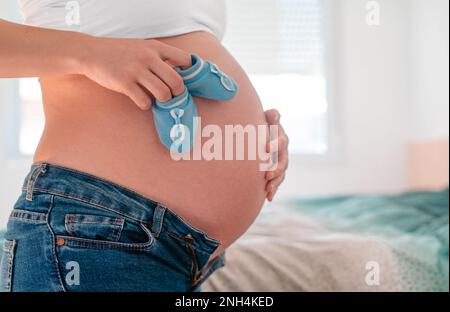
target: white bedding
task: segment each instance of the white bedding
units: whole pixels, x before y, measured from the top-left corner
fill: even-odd
[[[271,207],[263,212],[255,223],[245,235],[227,251],[225,267],[217,271],[204,285],[204,291],[389,291],[399,291],[399,275],[395,258],[390,249],[378,240],[362,236],[339,233],[325,229],[311,219],[301,216],[280,208]]]

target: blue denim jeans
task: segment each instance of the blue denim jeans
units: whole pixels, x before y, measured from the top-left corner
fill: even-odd
[[[198,291],[202,283],[217,269],[223,265],[223,255],[210,260],[219,243],[191,225],[164,206],[123,187],[77,171],[48,164],[34,164],[26,178],[22,192],[10,216],[4,243],[0,271],[0,291]]]

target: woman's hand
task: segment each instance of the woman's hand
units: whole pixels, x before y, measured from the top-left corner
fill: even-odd
[[[181,94],[184,90],[183,80],[173,67],[178,66],[191,66],[191,54],[156,40],[120,39],[98,38],[91,37],[87,49],[80,60],[82,74],[106,88],[126,95],[140,108],[144,110],[151,108],[152,95],[161,102],[169,100],[173,97]]]
[[[180,95],[184,90],[183,80],[173,67],[179,66],[188,68],[191,64],[191,54],[156,40],[98,38],[77,32],[48,29],[17,24],[5,21],[0,19],[0,77],[5,78],[30,77],[41,77],[74,74],[85,75],[102,86],[125,95],[135,102],[142,109],[150,109],[152,96],[161,101],[168,101],[174,96]]]
[[[274,125],[278,126],[278,137],[268,143],[267,147],[267,151],[274,150],[278,150],[278,159],[275,170],[266,172],[266,180],[268,181],[266,185],[267,197],[268,201],[272,201],[279,187],[284,180],[286,171],[288,167],[288,148],[289,140],[283,128],[280,123],[280,114],[276,109],[272,109],[265,112],[266,120],[269,125]]]

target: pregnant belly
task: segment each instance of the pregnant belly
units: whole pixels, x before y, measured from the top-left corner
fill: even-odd
[[[46,126],[35,155],[35,162],[46,162],[61,165],[92,174],[124,186],[164,204],[193,225],[222,242],[221,251],[242,235],[258,215],[266,196],[264,174],[259,167],[263,161],[259,160],[256,148],[245,139],[244,160],[236,160],[236,139],[231,145],[226,143],[227,126],[247,126],[266,125],[263,111],[258,97],[247,76],[239,65],[214,37],[206,33],[193,33],[161,40],[212,61],[236,80],[239,86],[239,93],[232,101],[218,102],[195,98],[203,129],[210,124],[221,130],[222,145],[218,133],[204,134],[203,143],[214,137],[223,149],[222,155],[231,151],[235,157],[230,160],[210,160],[204,152],[195,160],[175,160],[159,141],[154,126],[151,111],[142,112],[125,96],[108,90],[81,76],[48,77],[41,80],[46,118]],[[256,159],[248,159],[253,150],[257,155]]]

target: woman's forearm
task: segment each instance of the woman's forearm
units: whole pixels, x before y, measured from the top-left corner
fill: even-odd
[[[191,66],[191,54],[155,40],[123,39],[99,38],[80,33],[39,28],[21,25],[0,20],[0,78],[35,77],[41,77],[53,75],[82,74],[106,88],[127,95],[142,109],[150,109],[151,95],[162,102],[170,100],[172,96],[181,94],[184,89],[183,80],[172,66]]]
[[[79,33],[47,29],[22,25],[0,20],[0,78],[31,77],[40,77],[52,75],[71,74],[81,73],[79,64],[91,36]]]

